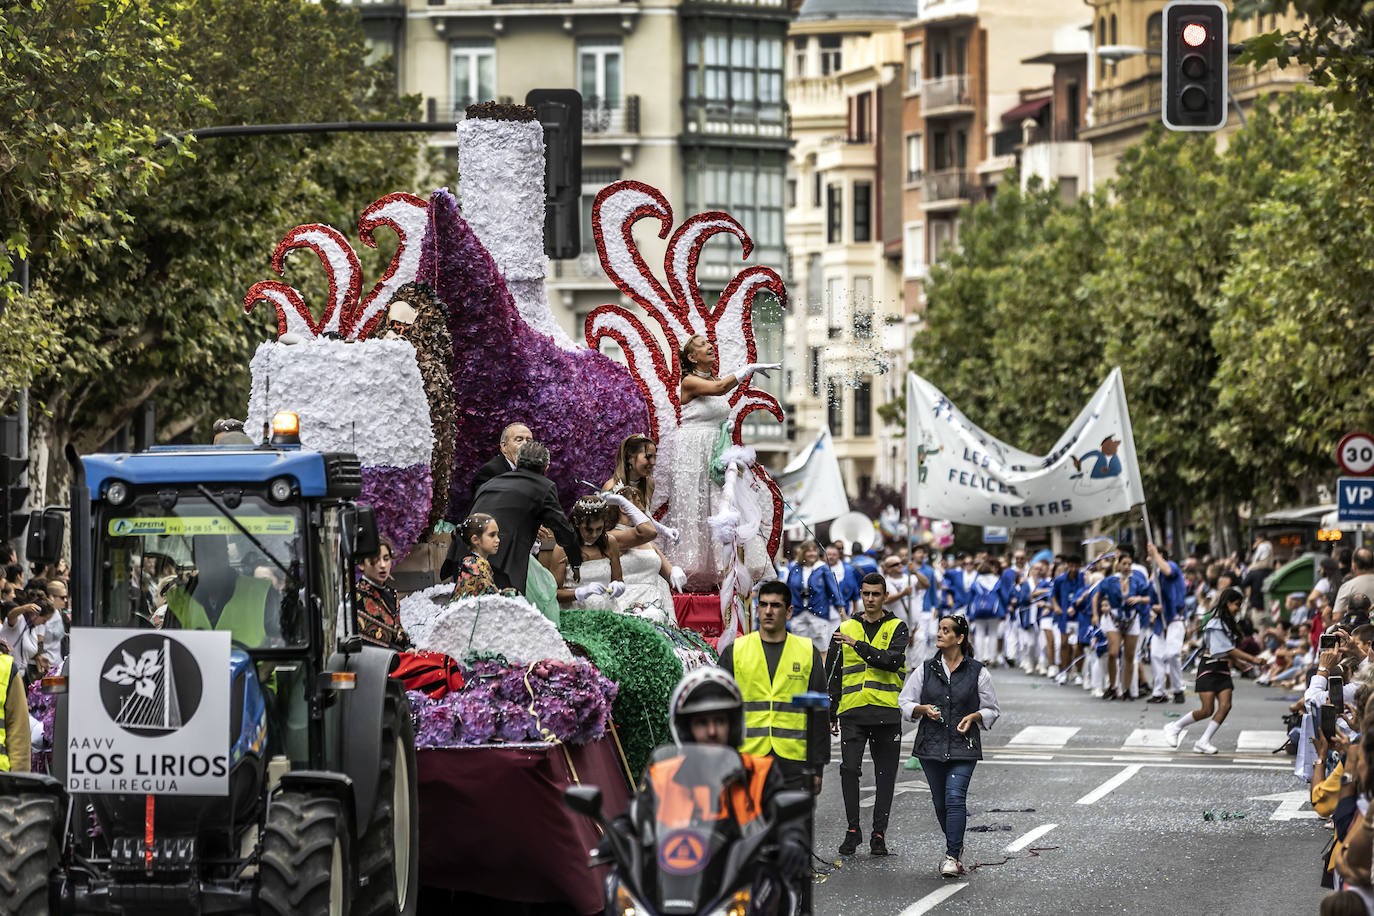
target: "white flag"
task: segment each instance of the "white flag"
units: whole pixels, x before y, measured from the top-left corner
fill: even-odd
[[[937,388],[913,373],[908,374],[907,397],[909,490],[921,515],[975,525],[1017,528],[1080,523],[1127,510],[1144,499],[1122,376],[1118,368],[1103,382],[1048,455],[1036,456],[1003,443],[971,423]]]
[[[814,526],[847,513],[849,508],[842,475],[828,427],[823,427],[814,442],[791,460],[781,473],[773,475],[786,502],[783,526],[789,528],[802,525]]]

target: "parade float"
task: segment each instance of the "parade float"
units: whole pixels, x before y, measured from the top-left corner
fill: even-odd
[[[418,648],[451,657],[462,671],[460,689],[410,693],[420,749],[422,879],[430,885],[506,899],[567,901],[584,913],[600,910],[598,875],[584,868],[585,850],[596,843],[585,820],[565,814],[558,797],[564,785],[585,781],[603,786],[609,814],[620,810],[652,747],[668,740],[667,695],[686,669],[716,660],[711,640],[729,641],[747,619],[750,588],[769,570],[781,535],[782,497],[741,439],[742,420],[755,409],[783,417],[773,397],[746,384],[730,391],[720,444],[711,455],[678,454],[684,426],[678,350],[696,334],[712,341],[722,374],[757,359],[750,314],[760,293],[786,300],[782,280],[771,268],[749,266],[732,279],[715,303],[706,302],[695,275],[702,248],[715,234],[732,234],[748,258],[752,245],[745,228],[724,212],[697,214],[676,227],[668,199],[649,185],[621,180],[600,192],[593,207],[593,230],[602,267],[630,304],[601,305],[588,316],[583,346],[559,329],[545,295],[543,136],[530,108],[476,105],[458,129],[462,203],[446,188],[425,197],[390,194],[362,212],[357,237],[374,248],[384,227],[396,234],[396,253],[366,296],[359,257],[342,231],[314,223],[287,232],[271,258],[279,276],[293,251],[314,252],[328,279],[327,302],[313,312],[299,291],[279,278],[256,283],[245,297],[245,308],[270,307],[277,314],[277,340],[262,343],[254,357],[246,430],[253,434],[282,409],[298,412],[303,447],[359,455],[364,495],[400,559],[423,547],[433,555],[468,508],[472,476],[495,452],[504,426],[524,422],[551,453],[549,472],[565,508],[613,473],[617,445],[628,435],[645,432],[657,442],[660,469],[688,460],[714,463],[711,494],[674,492],[670,476],[659,481],[651,513],[697,538],[687,571],[694,594],[674,596],[676,607],[565,611],[557,626],[520,596],[452,597],[452,586],[436,585],[406,597],[401,615]],[[651,270],[632,233],[642,219],[668,240],[663,282]],[[606,340],[619,345],[625,364],[598,352]]]

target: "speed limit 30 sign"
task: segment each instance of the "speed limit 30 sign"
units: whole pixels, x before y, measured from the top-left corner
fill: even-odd
[[[1337,451],[1337,461],[1344,472],[1350,475],[1357,476],[1367,475],[1374,471],[1374,437],[1365,432],[1352,432],[1341,438]]]

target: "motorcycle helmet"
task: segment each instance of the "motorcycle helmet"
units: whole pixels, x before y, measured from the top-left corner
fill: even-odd
[[[712,666],[703,666],[690,672],[676,685],[670,698],[670,726],[675,744],[691,743],[690,717],[699,713],[726,711],[729,716],[728,743],[736,749],[744,742],[744,716],[742,696],[734,678],[722,669]]]

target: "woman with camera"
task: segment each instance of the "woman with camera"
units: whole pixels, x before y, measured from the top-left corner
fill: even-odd
[[[1193,746],[1193,751],[1213,756],[1219,752],[1211,740],[1231,710],[1234,685],[1231,675],[1231,660],[1252,666],[1262,664],[1259,659],[1236,648],[1241,636],[1235,616],[1242,606],[1244,596],[1238,588],[1228,587],[1219,595],[1211,615],[1206,621],[1201,632],[1202,654],[1195,686],[1202,707],[1163,727],[1164,735],[1171,746],[1177,748],[1185,730],[1194,722],[1210,718],[1203,735]]]
[[[954,878],[967,873],[961,862],[967,816],[967,791],[977,761],[982,759],[980,731],[991,728],[1001,713],[988,669],[973,657],[967,618],[947,614],[939,620],[936,641],[937,655],[910,673],[899,695],[898,703],[903,719],[919,722],[913,752],[927,777],[938,822],[947,842],[940,868],[941,877]]]

